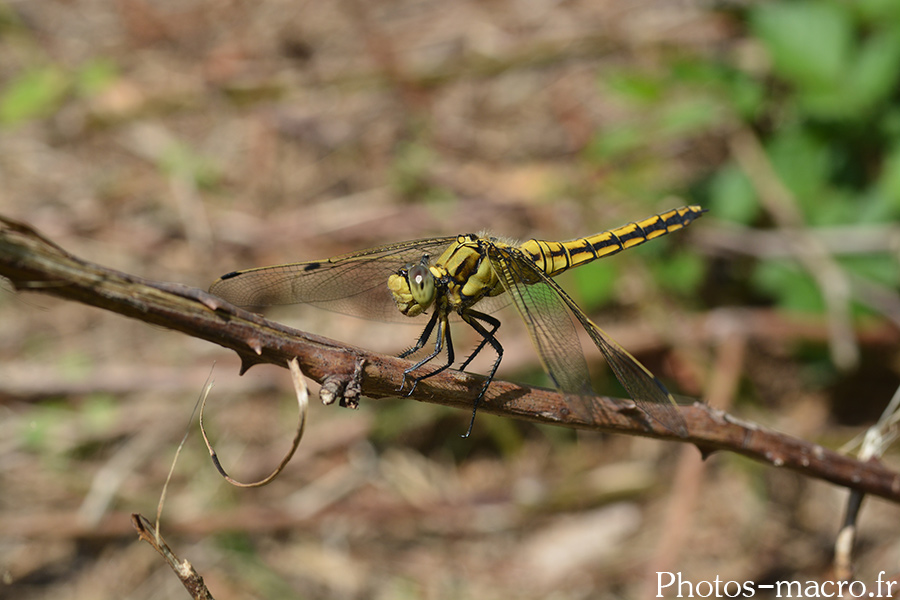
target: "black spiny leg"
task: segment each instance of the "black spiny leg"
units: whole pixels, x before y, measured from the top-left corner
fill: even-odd
[[[472,416],[468,430],[462,437],[467,439],[473,428],[477,409],[501,362],[504,349],[494,335],[500,324],[499,320],[489,315],[475,311],[470,310],[460,313],[463,320],[471,326],[483,339],[473,356],[488,342],[497,354],[497,358],[487,376],[486,380],[474,402]],[[481,324],[479,320],[484,322],[491,326],[490,331]],[[472,357],[466,360],[467,364]]]
[[[405,358],[416,352],[424,347],[430,337],[435,325],[438,321],[439,314],[436,311],[429,320],[415,344],[411,347],[398,355],[399,358]],[[406,382],[406,377],[409,371],[417,367],[413,367],[412,369],[407,369],[404,373],[400,388],[396,391],[401,392]]]
[[[444,344],[447,349],[447,360],[445,364],[430,372],[421,376],[417,376],[414,380],[412,388],[408,394],[412,394],[416,386],[420,381],[433,376],[451,367],[455,359],[455,354],[451,337],[451,330],[448,320],[443,320],[443,328],[439,323],[438,330],[438,344],[440,344],[440,338],[442,330],[445,335],[445,340]],[[425,359],[413,367],[409,369],[411,371],[435,357],[440,350],[437,345],[435,352],[429,357]]]
[[[464,362],[460,365],[459,370],[463,372],[468,365],[483,349],[490,339],[495,339],[494,336],[501,323],[498,319],[484,315],[484,316],[489,318],[482,319],[491,326],[488,336],[483,336],[480,343]]]
[[[399,354],[398,358],[405,358],[409,356],[424,347],[432,332],[438,320],[439,314],[435,312],[423,330],[422,334],[419,337],[415,345]]]
[[[446,342],[448,354],[448,361],[445,365],[430,373],[414,378],[411,388],[407,395],[411,395],[418,383],[422,380],[448,368],[454,362],[454,353],[450,333],[449,321],[445,318],[437,318],[437,333],[434,351],[429,355],[410,367],[404,370],[404,378],[403,382],[405,386],[406,377],[412,372],[426,364],[439,355],[445,344],[444,340],[446,335]],[[430,330],[422,334],[429,333],[430,335]],[[435,317],[431,318],[434,322]],[[426,326],[426,330],[430,329]]]

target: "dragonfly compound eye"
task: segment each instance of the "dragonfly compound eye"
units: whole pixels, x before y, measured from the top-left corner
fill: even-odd
[[[425,309],[431,304],[434,299],[435,293],[434,277],[430,270],[424,265],[417,265],[410,268],[408,272],[408,279],[410,290],[414,300]]]

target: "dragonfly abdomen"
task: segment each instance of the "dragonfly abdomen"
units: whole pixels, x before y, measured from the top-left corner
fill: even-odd
[[[546,273],[552,277],[570,268],[604,257],[609,256],[685,227],[706,211],[698,206],[686,206],[591,236],[563,242],[536,240],[529,240],[518,246]]]

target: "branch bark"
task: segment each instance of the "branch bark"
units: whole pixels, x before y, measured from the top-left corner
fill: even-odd
[[[284,366],[296,356],[305,375],[334,391],[336,386],[359,386],[361,393],[370,398],[394,397],[404,369],[411,364],[407,361],[374,353],[322,337],[298,331],[236,307],[201,290],[176,283],[155,282],[85,261],[64,250],[26,225],[0,216],[0,274],[10,279],[16,289],[34,291],[84,303],[191,335],[236,351],[242,360],[242,372],[259,362]],[[480,410],[498,415],[589,430],[632,434],[695,444],[705,457],[717,450],[728,450],[777,467],[784,467],[849,488],[900,502],[900,475],[876,461],[861,462],[814,444],[748,423],[699,403],[681,408],[689,435],[684,439],[645,419],[631,401],[597,396],[605,414],[587,422],[569,411],[563,396],[554,391],[501,381],[492,382]],[[484,380],[483,376],[450,370],[421,381],[410,397],[422,401],[470,410]]]

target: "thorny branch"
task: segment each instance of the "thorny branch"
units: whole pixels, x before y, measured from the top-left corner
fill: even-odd
[[[259,362],[284,366],[296,356],[305,375],[317,382],[341,380],[370,398],[394,397],[407,361],[378,354],[283,326],[231,305],[203,291],[179,284],[151,281],[94,264],[71,255],[27,226],[0,216],[0,275],[7,277],[18,290],[31,290],[92,305],[204,339],[234,350],[242,358],[242,372]],[[692,443],[706,456],[717,450],[728,450],[774,466],[787,468],[846,487],[900,502],[900,476],[877,461],[860,462],[820,446],[742,421],[698,403],[681,408],[689,435],[684,439],[642,418],[631,401],[602,397],[596,399],[604,408],[604,416],[588,423],[568,411],[563,396],[554,391],[501,381],[492,382],[481,409],[492,414],[583,429],[631,434]],[[484,380],[482,376],[449,370],[421,382],[410,397],[414,399],[469,410]]]

